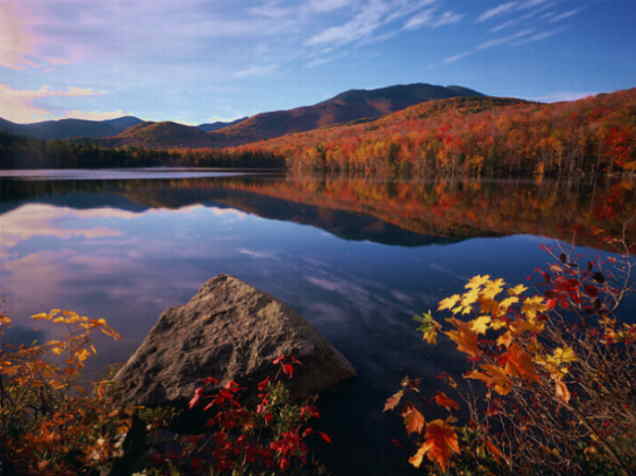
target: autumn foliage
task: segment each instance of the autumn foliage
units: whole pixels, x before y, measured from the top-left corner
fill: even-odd
[[[35,314],[33,319],[49,321],[65,328],[65,338],[15,348],[5,345],[0,348],[0,432],[4,437],[0,444],[0,460],[19,474],[77,474],[80,468],[101,468],[123,453],[121,446],[130,426],[131,412],[129,408],[113,408],[108,399],[105,382],[99,383],[90,389],[79,383],[80,373],[89,357],[97,352],[90,340],[93,333],[98,332],[119,340],[119,334],[109,326],[104,319],[94,319],[66,310],[55,309],[47,313]],[[0,334],[11,322],[11,318],[0,315]]]
[[[236,381],[220,382],[212,377],[202,380],[184,413],[199,409],[205,416],[203,425],[193,425],[194,434],[170,429],[179,410],[172,408],[151,409],[120,402],[107,379],[88,388],[80,383],[80,374],[88,358],[97,352],[90,339],[96,331],[119,340],[119,334],[102,319],[94,319],[66,310],[55,309],[50,312],[33,315],[33,319],[46,321],[65,327],[66,337],[11,349],[7,344],[0,349],[0,469],[18,475],[107,475],[118,476],[135,472],[148,475],[245,474],[297,473],[310,465],[314,475],[318,468],[311,457],[307,441],[311,439],[331,443],[331,438],[308,423],[320,416],[312,401],[300,402],[292,398],[285,383],[295,375],[301,363],[293,356],[281,356],[272,363],[278,370],[257,384],[255,400]],[[0,314],[0,334],[12,323],[9,317]]]
[[[439,377],[456,397],[439,392],[428,401],[448,416],[426,422],[422,405],[414,405],[413,400],[423,403],[419,382],[406,378],[398,392],[386,401],[385,411],[400,409],[407,433],[416,433],[417,450],[408,461],[417,468],[427,466],[460,474],[634,474],[636,466],[636,324],[618,321],[615,314],[629,289],[630,261],[619,262],[613,256],[602,262],[575,263],[565,252],[545,248],[557,260],[546,269],[537,269],[543,293],[531,294],[525,285],[508,286],[503,280],[484,275],[473,276],[462,292],[439,301],[438,311],[451,313],[444,324],[438,322],[430,312],[418,317],[422,339],[434,345],[442,333],[466,357],[469,370],[458,380],[445,373]]]
[[[437,176],[467,175],[472,176],[575,176],[636,170],[636,123],[633,118],[636,105],[636,88],[564,103],[544,104],[504,98],[457,98],[425,102],[368,123],[338,126],[294,134],[238,147],[236,151],[266,151],[285,158],[289,169],[301,173],[314,170],[324,170],[358,174]]]
[[[222,384],[217,379],[210,377],[201,381],[188,405],[191,410],[201,409],[204,414],[205,431],[192,435],[182,435],[173,441],[172,450],[156,451],[152,457],[158,468],[165,468],[167,473],[178,471],[177,474],[208,475],[212,467],[219,474],[246,474],[297,473],[307,466],[313,468],[309,473],[316,474],[317,468],[311,459],[307,439],[317,439],[331,444],[331,437],[315,429],[309,422],[320,416],[318,409],[310,402],[295,402],[284,382],[294,377],[297,367],[302,365],[294,356],[280,356],[272,362],[279,368],[273,376],[265,378],[256,385],[256,401],[252,402],[244,395],[246,388],[233,381]]]

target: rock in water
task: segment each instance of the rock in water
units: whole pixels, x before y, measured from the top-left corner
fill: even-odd
[[[294,354],[303,364],[297,368],[297,374],[290,382],[291,393],[300,397],[320,392],[356,374],[350,362],[332,346],[306,321],[284,303],[230,275],[219,275],[206,282],[187,304],[164,311],[155,325],[125,365],[113,377],[126,401],[147,405],[162,404],[192,398],[198,379],[210,376],[226,381],[231,379],[243,384],[253,382],[272,372],[272,360],[278,356]]]

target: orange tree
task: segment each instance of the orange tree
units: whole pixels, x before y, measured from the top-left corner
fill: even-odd
[[[636,473],[636,325],[618,321],[616,313],[628,290],[631,265],[629,259],[619,262],[612,256],[603,262],[575,263],[566,254],[547,249],[557,260],[545,270],[539,269],[544,293],[530,296],[525,285],[508,286],[503,280],[484,275],[474,276],[466,285],[464,291],[441,300],[437,310],[451,313],[442,325],[429,312],[418,317],[422,339],[434,345],[441,333],[466,357],[470,369],[458,380],[447,374],[441,376],[454,398],[440,391],[430,401],[448,416],[427,421],[422,410],[426,400],[421,397],[419,382],[406,378],[398,392],[387,400],[384,410],[400,410],[408,434],[415,434],[417,449],[409,460],[412,465],[454,474],[579,474],[627,475]]]

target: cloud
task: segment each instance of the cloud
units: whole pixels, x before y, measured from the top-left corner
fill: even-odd
[[[267,65],[260,66],[256,65],[250,66],[234,73],[233,76],[238,79],[253,77],[257,77],[264,76],[271,74],[275,72],[279,69],[279,65],[275,64]]]
[[[11,1],[0,2],[0,66],[13,69],[22,69],[33,64],[28,58],[33,52],[35,47],[35,40],[33,35],[29,30],[27,24],[28,15],[17,6],[20,5]]]
[[[518,4],[517,0],[501,4],[498,6],[485,11],[477,18],[477,24],[488,20],[492,18],[509,12],[513,10]]]
[[[513,19],[505,22],[490,29],[489,31],[494,33],[510,27],[516,25],[519,21],[519,19]]]
[[[473,54],[474,54],[474,50],[470,50],[465,52],[454,55],[447,57],[444,59],[444,63],[450,64],[458,61],[464,58]]]
[[[446,11],[440,16],[434,24],[432,28],[435,28],[456,23],[462,20],[464,16],[463,14],[459,14],[452,11]]]
[[[544,40],[564,31],[564,28],[558,28],[556,29],[547,31],[539,32],[521,40],[513,42],[513,46],[520,46],[537,41]]]
[[[550,24],[551,23],[555,23],[561,21],[565,19],[573,16],[577,14],[583,9],[579,8],[576,8],[578,9],[573,9],[559,14],[549,19]]]
[[[572,101],[589,97],[599,94],[598,92],[576,92],[566,91],[564,92],[556,92],[548,95],[537,97],[531,97],[525,98],[532,101],[545,102],[551,103],[554,102]]]
[[[314,35],[305,41],[306,46],[344,45],[371,38],[381,28],[395,21],[403,18],[433,4],[437,0],[422,0],[415,2],[410,2],[406,0],[372,0],[362,5],[351,19],[341,25],[329,27]],[[395,35],[385,33],[385,38],[387,39]],[[415,24],[412,28],[419,26]]]
[[[310,10],[317,12],[328,12],[342,8],[351,4],[353,0],[310,0],[308,6]]]
[[[24,90],[14,89],[8,85],[0,83],[0,117],[17,122],[30,122],[51,119],[56,116],[44,106],[35,104],[37,101],[51,97],[74,97],[97,96],[107,94],[104,92],[91,89],[75,87],[68,87],[64,90],[60,90],[52,89],[46,85],[34,90]],[[95,117],[99,114],[111,114],[109,113],[83,113],[88,116],[92,115]],[[77,114],[82,114],[80,111],[72,110]]]
[[[434,29],[439,27],[456,23],[463,19],[464,15],[452,11],[448,11],[436,16],[435,13],[436,9],[432,8],[414,15],[404,24],[403,29],[406,30],[414,30],[424,26],[426,26]]]
[[[253,250],[249,249],[241,248],[242,249],[238,249],[238,252],[256,259],[275,259],[275,255],[272,253]]]
[[[64,116],[70,118],[87,120],[96,121],[100,121],[112,119],[122,117],[130,114],[124,110],[120,109],[113,111],[84,111],[76,109],[72,109],[64,111]]]
[[[453,56],[448,57],[444,59],[444,63],[448,64],[456,62],[468,56],[470,56],[478,52],[498,46],[513,44],[517,40],[528,36],[534,34],[534,29],[531,28],[522,30],[510,35],[492,39],[481,43],[472,49]]]
[[[482,50],[491,48],[495,46],[503,45],[512,43],[513,41],[526,36],[530,35],[535,32],[533,29],[526,29],[510,35],[489,40],[482,43],[477,46],[475,50]]]

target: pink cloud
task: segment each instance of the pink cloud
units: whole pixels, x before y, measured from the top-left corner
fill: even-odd
[[[53,115],[46,107],[35,104],[35,101],[49,97],[78,97],[102,95],[106,93],[104,92],[86,88],[72,87],[68,87],[64,90],[55,90],[46,85],[34,90],[26,90],[14,89],[8,85],[0,83],[0,117],[17,122],[31,122],[52,119]],[[85,118],[89,118],[85,115],[96,117],[100,114],[110,116],[106,118],[118,117],[120,111],[113,113],[84,113]],[[76,114],[80,111],[72,111]]]

